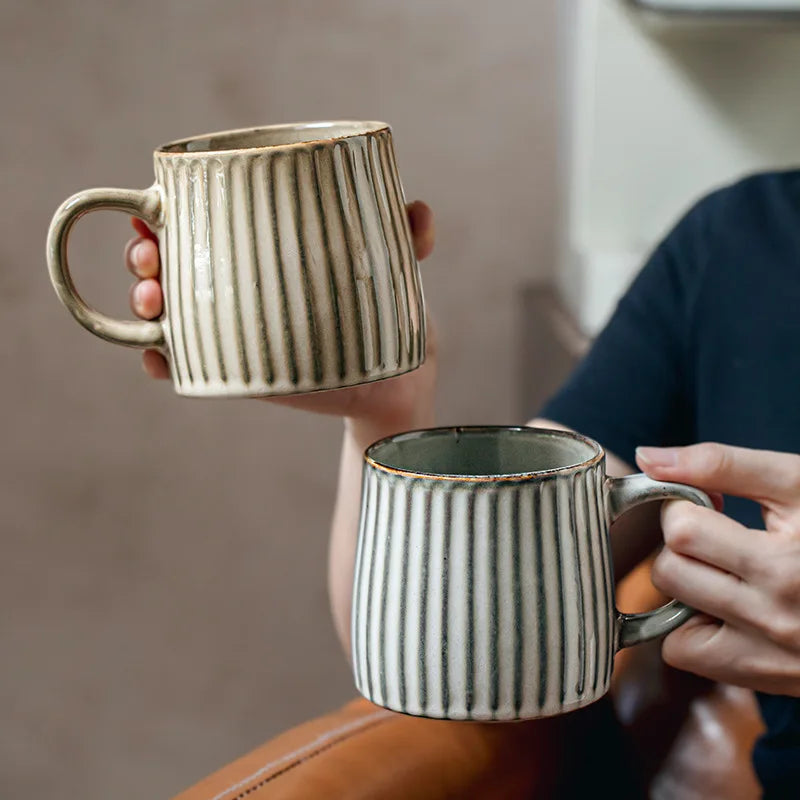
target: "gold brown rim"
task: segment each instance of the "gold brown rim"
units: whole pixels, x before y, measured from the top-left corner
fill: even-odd
[[[195,135],[187,138],[177,139],[163,144],[156,148],[155,155],[159,157],[211,157],[236,153],[261,152],[287,148],[311,147],[363,136],[371,136],[392,131],[390,125],[384,122],[376,121],[342,120],[321,120],[318,121],[287,123],[239,128]],[[243,147],[213,148],[194,151],[186,150],[185,147],[193,142],[209,139],[234,136],[242,134],[275,131],[306,130],[333,128],[337,126],[354,126],[353,131],[345,134],[293,142]],[[171,151],[169,148],[185,148]]]
[[[447,481],[455,483],[480,482],[486,483],[523,481],[538,478],[581,471],[595,465],[604,459],[605,453],[601,445],[593,439],[571,431],[529,426],[497,426],[446,426],[413,430],[385,437],[371,444],[364,453],[364,462],[377,470],[388,474],[417,479]],[[396,442],[404,437],[421,439],[449,433],[512,432],[514,431],[534,435],[542,435],[554,438],[567,438],[586,444],[596,452],[592,457],[581,462],[551,469],[498,475],[472,475],[440,474],[401,469],[384,464],[372,457],[371,452],[384,445]]]

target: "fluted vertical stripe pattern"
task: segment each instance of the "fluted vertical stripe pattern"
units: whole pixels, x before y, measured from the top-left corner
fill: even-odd
[[[355,681],[360,692],[379,705],[411,714],[453,719],[504,720],[552,715],[587,704],[608,691],[614,650],[614,612],[602,472],[595,466],[533,481],[460,482],[426,479],[408,480],[369,465],[364,469],[363,503],[354,588],[352,642]]]
[[[285,394],[351,385],[407,371],[421,364],[424,351],[424,320],[422,292],[388,130],[333,141],[310,143],[252,152],[156,154],[156,174],[165,198],[161,247],[167,342],[176,389],[186,395]]]

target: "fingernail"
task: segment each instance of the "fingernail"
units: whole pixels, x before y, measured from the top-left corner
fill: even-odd
[[[676,466],[678,458],[678,450],[674,448],[644,447],[638,447],[636,450],[636,457],[642,463],[650,466],[663,467]]]
[[[133,248],[131,252],[131,260],[134,265],[138,267],[141,266],[142,257],[144,250],[144,243],[139,241]]]
[[[133,304],[136,310],[141,310],[142,305],[143,301],[141,296],[143,284],[140,282],[135,284],[132,290],[132,298]]]

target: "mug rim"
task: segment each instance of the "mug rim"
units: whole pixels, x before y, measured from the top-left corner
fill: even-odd
[[[384,473],[408,478],[447,481],[455,483],[517,481],[555,475],[567,474],[594,466],[605,459],[605,451],[599,443],[591,438],[575,432],[558,429],[520,425],[514,426],[492,425],[467,425],[465,426],[441,426],[407,431],[385,437],[371,444],[364,452],[364,460],[366,464]],[[516,473],[490,474],[456,474],[432,473],[398,468],[381,462],[372,454],[382,446],[406,439],[424,439],[448,433],[480,433],[482,432],[494,433],[505,432],[517,432],[554,438],[571,439],[587,445],[594,451],[594,455],[578,463],[555,468]]]
[[[379,121],[347,120],[319,120],[315,121],[298,122],[253,126],[199,134],[171,141],[158,146],[154,154],[159,157],[191,156],[198,157],[211,157],[224,154],[268,151],[287,148],[306,147],[362,136],[372,135],[383,132],[392,132],[389,124]],[[318,130],[351,126],[352,131],[335,136],[322,136],[297,142],[291,142],[241,147],[216,147],[191,151],[186,148],[192,143],[208,139],[232,137],[238,135],[266,132]]]

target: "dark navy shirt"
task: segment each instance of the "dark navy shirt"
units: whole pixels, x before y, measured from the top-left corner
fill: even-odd
[[[604,447],[632,465],[638,445],[668,446],[713,441],[754,448],[800,453],[800,170],[754,176],[706,196],[681,220],[653,254],[618,305],[614,315],[570,380],[546,405],[540,415],[566,425],[599,441]],[[800,699],[761,694],[758,699],[768,731],[757,743],[753,761],[767,798],[800,798]],[[751,528],[764,528],[759,506],[742,498],[725,498],[725,513]]]

